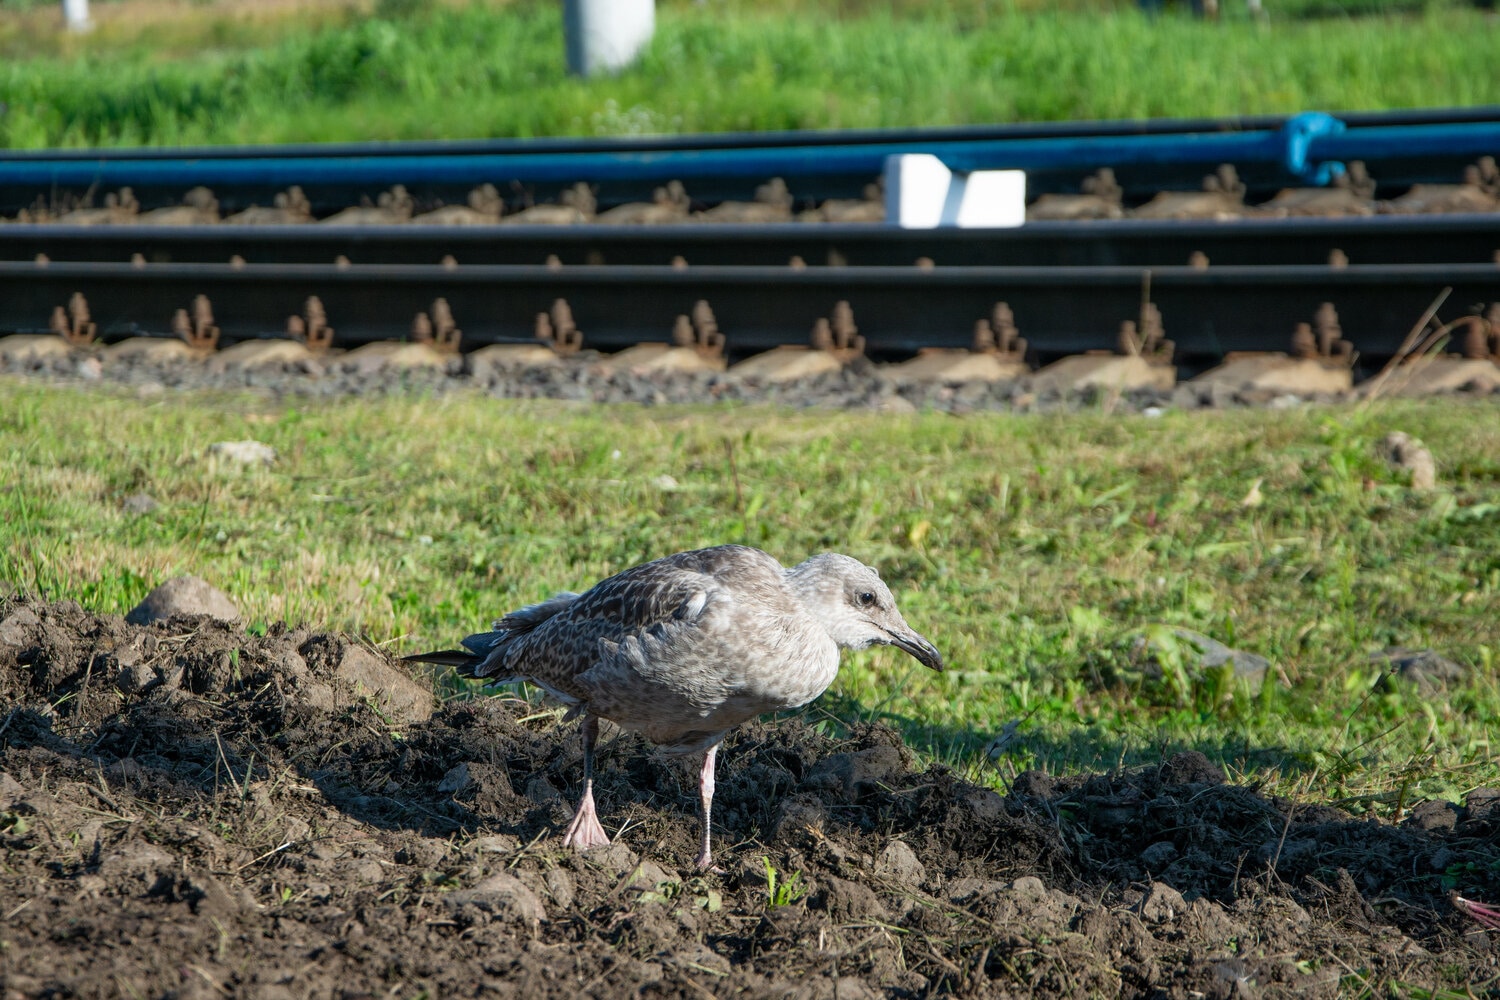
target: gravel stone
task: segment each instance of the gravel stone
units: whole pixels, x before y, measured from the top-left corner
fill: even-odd
[[[1416,491],[1432,490],[1436,485],[1436,468],[1433,456],[1421,441],[1403,432],[1396,431],[1386,435],[1380,445],[1383,455],[1390,464],[1409,473],[1411,488]]]
[[[474,783],[467,763],[462,763],[447,771],[437,787],[438,792],[456,793],[464,791]]]
[[[277,457],[274,448],[261,442],[252,440],[217,442],[209,445],[206,453],[211,458],[245,466],[259,465],[269,466],[275,462]]]
[[[1188,906],[1181,893],[1170,886],[1158,882],[1153,884],[1137,906],[1137,911],[1146,922],[1159,924],[1168,922],[1187,911]]]
[[[876,865],[876,874],[889,878],[905,886],[915,887],[923,881],[926,874],[925,869],[910,846],[903,841],[894,840],[882,852]]]
[[[573,880],[568,873],[559,868],[553,868],[546,872],[544,880],[548,892],[559,908],[566,909],[571,908],[575,895]]]
[[[788,383],[764,384],[727,372],[641,372],[601,367],[598,352],[587,351],[542,367],[471,366],[462,358],[452,358],[437,366],[406,367],[339,363],[340,356],[298,364],[250,366],[205,363],[195,359],[154,359],[147,357],[109,357],[84,376],[71,356],[52,358],[0,357],[0,372],[80,385],[115,384],[132,388],[144,398],[168,391],[247,388],[281,398],[331,398],[351,395],[438,396],[458,392],[479,392],[495,397],[652,405],[707,402],[758,403],[797,408],[877,409],[890,412],[920,410],[955,413],[1000,411],[1023,412],[1077,411],[1098,405],[1096,392],[1048,393],[1038,398],[1028,377],[1015,382],[899,383],[880,366],[862,359],[833,372]],[[1243,392],[1218,382],[1201,385],[1182,381],[1169,390],[1148,389],[1125,393],[1112,404],[1120,411],[1138,413],[1150,408],[1183,410],[1333,403],[1333,399],[1274,398]]]
[[[1384,680],[1397,679],[1414,684],[1422,695],[1434,695],[1449,685],[1463,679],[1466,672],[1464,667],[1430,649],[1416,650],[1394,648],[1372,655],[1371,663],[1385,666],[1389,672]]]
[[[122,507],[126,513],[139,515],[153,512],[161,506],[156,499],[145,493],[136,493],[128,496],[122,501]]]

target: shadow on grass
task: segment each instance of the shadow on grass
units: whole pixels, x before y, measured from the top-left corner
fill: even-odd
[[[1157,764],[1182,751],[1199,751],[1215,764],[1235,774],[1278,771],[1286,778],[1316,771],[1315,763],[1305,754],[1284,746],[1256,746],[1243,736],[1224,729],[1194,738],[1164,737],[1149,742],[1128,737],[1103,725],[1078,726],[1061,736],[1020,724],[1010,735],[969,728],[934,724],[900,712],[869,708],[857,700],[829,692],[807,712],[845,731],[854,724],[877,722],[899,731],[907,745],[935,760],[958,768],[973,766],[991,767],[1009,759],[1015,772],[1034,769],[1052,773],[1099,771]]]

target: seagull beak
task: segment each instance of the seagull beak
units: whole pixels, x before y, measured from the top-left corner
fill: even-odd
[[[906,628],[889,632],[891,644],[909,654],[925,666],[938,672],[943,671],[943,659],[938,650],[924,637],[913,630]]]

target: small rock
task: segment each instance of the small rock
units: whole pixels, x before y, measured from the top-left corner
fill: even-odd
[[[1437,693],[1449,684],[1461,680],[1466,672],[1462,666],[1429,649],[1415,651],[1399,648],[1393,648],[1371,655],[1371,663],[1388,666],[1390,678],[1397,678],[1414,684],[1422,694],[1427,695]]]
[[[925,877],[925,869],[910,846],[903,841],[895,840],[890,843],[881,854],[877,862],[875,870],[877,875],[891,879],[902,885],[913,886],[920,884]]]
[[[614,842],[607,845],[592,848],[583,853],[583,857],[589,862],[617,875],[623,875],[635,869],[639,861],[638,856],[622,843]]]
[[[518,841],[514,837],[506,835],[488,835],[475,838],[466,845],[468,850],[478,854],[490,853],[501,854],[513,853],[519,846]]]
[[[255,465],[268,466],[276,462],[277,454],[271,446],[254,440],[216,442],[208,446],[206,453],[210,458],[244,466]]]
[[[668,474],[663,474],[652,479],[652,485],[664,491],[672,491],[679,488],[679,483],[675,478]]]
[[[1142,850],[1140,854],[1140,860],[1149,870],[1160,871],[1177,858],[1179,851],[1170,841],[1159,841]]]
[[[1163,923],[1170,922],[1178,915],[1186,912],[1189,907],[1179,891],[1160,882],[1153,884],[1136,908],[1142,919],[1150,923]]]
[[[449,845],[447,841],[424,837],[414,837],[404,845],[396,853],[396,860],[400,863],[431,870],[441,863],[448,853]]]
[[[568,873],[559,868],[553,868],[546,873],[544,880],[547,890],[557,905],[564,910],[571,907],[574,897],[574,888],[572,880]]]
[[[158,509],[160,505],[156,499],[145,493],[139,492],[127,496],[122,502],[122,508],[126,513],[138,515],[150,513]]]
[[[1024,898],[1040,898],[1047,895],[1047,890],[1045,885],[1038,876],[1024,876],[1013,881],[1009,886],[1010,891]]]
[[[468,763],[461,763],[447,771],[437,787],[437,792],[448,793],[457,793],[463,791],[475,783],[471,777]]]
[[[546,778],[542,776],[535,776],[528,781],[525,792],[526,798],[537,805],[548,805],[553,802],[566,802],[565,796]]]
[[[76,372],[78,377],[86,381],[96,381],[103,377],[103,366],[101,360],[97,356],[89,355],[79,359],[76,365]]]
[[[115,682],[116,686],[123,694],[134,694],[143,692],[160,680],[154,669],[143,663],[136,663],[121,667]]]
[[[6,772],[0,771],[0,807],[9,808],[11,804],[25,796],[25,790],[22,785]]]
[[[917,412],[917,407],[905,397],[897,395],[893,395],[879,399],[872,404],[872,408],[878,412],[892,415],[913,414]]]
[[[282,674],[298,680],[306,679],[309,675],[308,667],[304,658],[295,650],[288,648],[279,648],[267,652],[268,658],[274,670]]]
[[[1435,489],[1436,481],[1435,462],[1431,453],[1420,440],[1400,431],[1390,433],[1382,440],[1380,448],[1387,461],[1394,466],[1409,472],[1411,489],[1419,491]]]
[[[200,578],[192,575],[183,575],[164,582],[149,593],[144,600],[127,614],[126,620],[136,625],[144,625],[178,616],[204,615],[227,622],[239,622],[239,611],[227,596]]]
[[[508,873],[497,873],[484,879],[471,888],[447,893],[443,898],[444,904],[456,910],[472,907],[490,914],[496,918],[508,919],[529,924],[534,927],[547,918],[545,909],[540,899],[517,877]]]

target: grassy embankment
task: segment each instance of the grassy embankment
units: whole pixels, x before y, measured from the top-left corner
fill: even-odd
[[[850,2],[839,4],[663,1],[655,43],[638,66],[613,79],[577,81],[562,72],[560,4],[535,0],[487,4],[284,0],[268,5],[178,0],[130,0],[96,6],[101,27],[92,35],[72,39],[53,29],[55,9],[13,11],[0,20],[0,148],[443,137],[629,134],[706,130],[933,125],[1026,120],[1214,115],[1500,103],[1500,81],[1488,48],[1474,40],[1495,33],[1495,15],[1439,3],[1404,12],[1335,17],[1305,16],[1339,9],[1332,0],[1267,1],[1270,23],[1251,23],[1237,2],[1217,24],[1171,13],[1151,21],[1126,4],[1111,7],[1081,2],[1039,11],[1024,2],[943,4]]]
[[[842,413],[778,414],[766,410],[598,409],[477,399],[355,401],[287,407],[244,396],[205,404],[175,395],[154,401],[0,382],[0,578],[103,611],[124,612],[164,577],[194,571],[231,593],[252,620],[310,621],[358,630],[396,652],[453,640],[497,613],[672,550],[731,541],[761,545],[787,560],[832,547],[881,565],[909,619],[939,642],[952,668],[936,677],[888,649],[849,656],[835,688],[811,710],[838,719],[880,717],[901,726],[912,743],[993,781],[1021,767],[1102,768],[1188,745],[1276,787],[1390,812],[1414,796],[1448,796],[1500,778],[1494,739],[1500,712],[1500,426],[1491,403],[1382,404],[1377,408],[1129,417],[882,417]],[[1153,681],[1130,656],[1135,638],[1164,625],[1183,625],[1271,658],[1271,681],[1260,689],[1186,669]],[[1432,647],[1471,669],[1468,679],[1435,696],[1383,685],[1370,653],[1392,646]],[[1442,488],[1416,495],[1374,455],[1374,441],[1398,427],[1425,438],[1440,462]],[[273,444],[282,459],[265,471],[215,470],[203,457],[208,443],[248,437]],[[1013,719],[1020,738],[995,771],[980,753],[987,741]],[[162,504],[145,516],[124,513],[122,499],[142,491]],[[1260,505],[1242,502],[1259,481]]]

